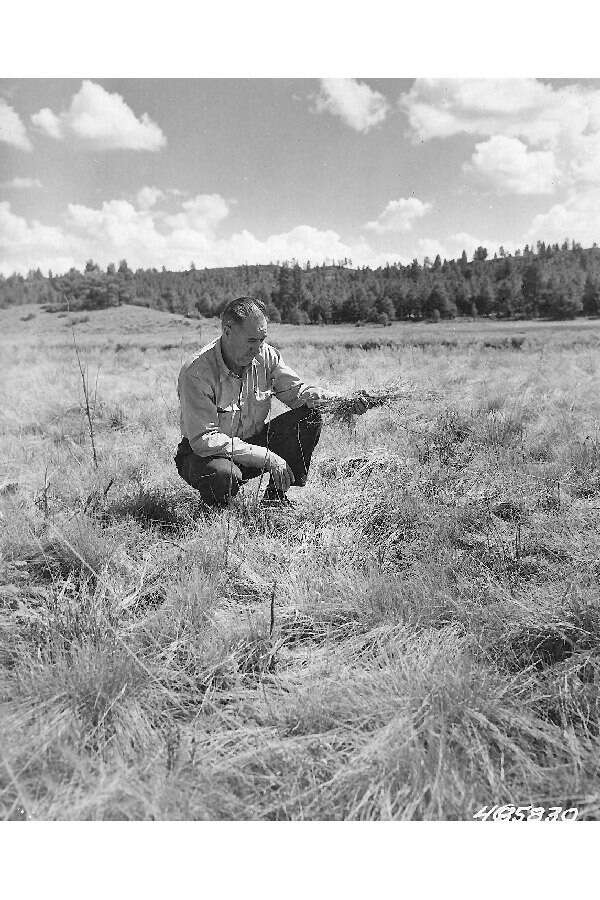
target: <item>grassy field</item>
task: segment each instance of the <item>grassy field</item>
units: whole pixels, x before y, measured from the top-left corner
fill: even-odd
[[[227,512],[205,515],[171,462],[179,437],[175,382],[181,362],[217,333],[216,322],[191,320],[134,307],[64,316],[22,306],[0,311],[1,394],[0,485],[0,816],[11,819],[470,819],[481,807],[496,804],[578,807],[580,818],[596,819],[600,810],[600,531],[600,418],[599,367],[600,323],[588,320],[566,324],[475,322],[355,327],[272,327],[271,340],[306,378],[333,389],[378,388],[399,380],[418,395],[436,391],[441,400],[398,403],[366,413],[351,427],[330,421],[324,429],[306,490],[291,489],[297,505],[287,513],[260,509],[252,481]],[[71,318],[90,388],[98,466],[94,466],[71,328]]]

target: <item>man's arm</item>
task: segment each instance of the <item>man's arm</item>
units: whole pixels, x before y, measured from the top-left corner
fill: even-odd
[[[233,438],[220,430],[217,406],[212,396],[210,385],[206,385],[200,378],[187,371],[180,375],[178,389],[184,431],[194,452],[203,457],[221,456],[233,459],[236,463],[255,468],[263,468],[267,461],[268,449],[248,443],[237,437]]]
[[[295,371],[284,363],[278,351],[273,348],[269,348],[273,354],[274,367],[272,370],[273,388],[275,396],[282,402],[292,409],[305,405],[309,407],[317,407],[321,401],[339,398],[339,394],[317,386],[306,384]],[[367,408],[365,401],[358,396],[354,402],[354,414],[363,415]]]
[[[291,409],[297,408],[305,405],[310,407],[316,405],[319,400],[326,399],[335,395],[331,392],[316,386],[305,383],[295,371],[282,360],[280,353],[273,348],[269,348],[270,352],[271,374],[274,396]]]

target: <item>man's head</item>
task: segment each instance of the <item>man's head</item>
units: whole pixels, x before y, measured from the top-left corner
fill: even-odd
[[[267,322],[264,305],[260,300],[249,297],[241,297],[229,302],[222,312],[221,316],[222,324],[222,336],[221,340],[224,357],[227,364],[235,371],[240,371],[249,366],[254,358],[259,354],[267,335]]]

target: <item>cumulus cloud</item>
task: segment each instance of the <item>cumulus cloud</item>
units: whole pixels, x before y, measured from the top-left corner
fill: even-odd
[[[437,254],[443,259],[458,259],[464,250],[468,258],[472,259],[475,250],[481,246],[486,248],[491,257],[502,245],[508,253],[513,253],[519,244],[511,240],[501,241],[487,237],[478,237],[466,232],[456,232],[445,237],[441,240],[430,238],[420,238],[417,242],[413,256],[422,261],[427,256],[432,262]]]
[[[9,189],[18,189],[16,190],[24,189],[41,188],[42,184],[40,180],[36,178],[22,177],[17,176],[11,180],[0,183],[0,188]]]
[[[553,205],[547,212],[536,215],[525,238],[530,243],[540,240],[551,242],[560,242],[566,238],[571,238],[583,244],[589,246],[595,242],[600,243],[600,188],[594,188],[581,192],[572,192],[564,202]]]
[[[486,177],[494,187],[513,193],[551,193],[557,186],[572,187],[578,184],[600,182],[600,88],[577,84],[556,87],[533,79],[417,79],[410,90],[400,98],[399,104],[407,116],[410,133],[415,141],[447,138],[460,134],[489,139],[476,145],[469,170]]]
[[[573,184],[582,183],[596,184],[600,183],[600,131],[580,136],[572,150],[569,169]]]
[[[158,201],[164,197],[164,192],[159,188],[148,186],[144,186],[137,192],[136,201],[139,208],[145,210],[149,209],[155,205]]]
[[[437,238],[424,236],[394,249],[381,250],[370,245],[364,237],[349,242],[333,229],[321,229],[304,223],[287,231],[260,238],[245,229],[228,235],[220,233],[228,211],[228,204],[219,194],[201,195],[179,203],[179,210],[173,213],[165,208],[169,191],[151,207],[144,209],[127,200],[115,199],[104,202],[98,207],[69,203],[60,226],[50,226],[16,215],[7,201],[0,203],[0,272],[6,275],[39,267],[61,273],[73,266],[80,268],[92,257],[102,268],[125,257],[131,267],[186,269],[192,260],[200,267],[231,266],[246,263],[265,264],[282,260],[318,263],[349,258],[355,266],[379,267],[396,261],[405,264],[415,257],[459,258],[464,248],[471,259],[476,246],[486,246],[491,254],[502,244],[509,253],[534,237],[519,237],[515,243],[458,232]],[[540,216],[535,224],[536,236],[548,240],[553,226],[557,241],[567,233],[579,240],[595,240],[600,232],[600,192],[600,188],[585,202],[583,197],[564,205],[557,205],[546,217]]]
[[[65,271],[74,265],[81,249],[75,246],[76,242],[59,228],[42,224],[35,220],[30,223],[24,218],[13,213],[9,202],[3,200],[0,204],[0,271],[7,276],[14,271],[23,272],[40,267],[44,270],[51,268],[58,271]]]
[[[499,242],[460,232],[444,236],[442,240],[426,237],[419,238],[410,246],[382,251],[371,246],[364,237],[349,242],[333,229],[321,229],[308,224],[300,224],[286,231],[259,238],[247,229],[228,234],[221,233],[230,207],[220,194],[208,194],[178,201],[178,210],[172,211],[171,192],[166,191],[148,209],[124,199],[108,200],[97,207],[69,203],[59,226],[48,226],[36,221],[29,221],[13,212],[8,202],[0,203],[0,270],[4,275],[39,267],[61,273],[73,266],[80,268],[92,257],[102,268],[125,257],[132,268],[166,267],[173,269],[187,268],[192,260],[200,267],[228,266],[296,259],[301,263],[311,260],[312,264],[349,258],[355,266],[379,266],[396,261],[406,263],[416,256],[458,258],[464,248],[470,259],[477,245],[487,246],[492,254]],[[420,207],[411,207],[420,211],[428,205],[412,198]],[[597,198],[588,205],[591,212],[594,203],[600,209]],[[512,246],[504,241],[505,248],[510,251]]]
[[[315,100],[315,108],[317,112],[322,113],[326,112],[339,117],[350,127],[356,131],[365,133],[385,120],[389,107],[388,100],[380,93],[373,90],[366,84],[355,79],[327,78],[321,80],[321,89]]]
[[[522,138],[535,145],[551,145],[563,134],[581,135],[588,127],[596,129],[600,126],[600,90],[574,85],[557,88],[533,79],[417,79],[411,89],[400,98],[399,105],[406,113],[414,137],[421,140],[447,137],[461,133],[485,136],[502,135]]]
[[[2,98],[0,98],[0,141],[26,151],[32,151],[32,145],[27,133],[25,126],[17,112]]]
[[[173,229],[179,229],[197,231],[204,233],[213,231],[217,225],[229,215],[229,208],[224,198],[217,194],[202,194],[181,203],[181,211],[165,218],[165,224]]]
[[[467,172],[473,172],[484,178],[499,190],[505,190],[518,194],[545,194],[554,192],[560,176],[553,151],[549,150],[532,151],[528,149],[527,145],[517,138],[496,135],[486,141],[476,144],[474,153],[470,162],[462,168]]]
[[[249,261],[266,263],[271,261],[297,259],[300,263],[310,260],[314,262],[330,261],[334,259],[352,258],[353,248],[343,241],[338,233],[333,230],[321,230],[309,225],[299,225],[287,232],[270,236],[262,242],[246,231],[234,235],[224,245],[233,249],[238,258],[243,259],[246,253]]]
[[[431,208],[431,204],[422,201],[417,198],[401,198],[389,202],[377,219],[366,223],[365,228],[379,234],[394,232],[406,232],[410,231],[415,220],[423,217]]]
[[[69,203],[61,227],[47,227],[38,222],[29,222],[13,213],[8,202],[0,205],[0,270],[5,274],[37,267],[62,272],[74,265],[80,267],[92,257],[101,267],[125,257],[131,267],[150,267],[187,268],[193,259],[198,266],[228,266],[246,263],[266,263],[287,259],[317,262],[348,257],[357,265],[379,265],[390,259],[390,254],[377,253],[362,239],[354,243],[345,242],[336,231],[304,224],[262,239],[245,230],[224,236],[219,232],[229,210],[227,202],[219,194],[208,194],[180,202],[177,212],[166,211],[158,198],[154,206],[144,209],[126,200],[118,199],[103,202],[99,207]]]
[[[56,140],[61,140],[65,135],[60,117],[56,115],[50,108],[44,108],[31,116],[32,123],[43,133]]]
[[[158,125],[145,112],[138,118],[120,95],[106,91],[101,85],[85,79],[80,89],[72,98],[69,109],[57,114],[47,107],[32,115],[31,120],[40,131],[56,140],[75,138],[84,145],[97,149],[121,149],[157,151],[166,145],[166,138]]]

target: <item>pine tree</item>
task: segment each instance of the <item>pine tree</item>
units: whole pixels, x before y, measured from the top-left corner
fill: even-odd
[[[481,278],[474,292],[474,299],[479,315],[489,315],[493,308],[495,300],[495,294],[493,284],[487,275]]]
[[[436,281],[427,296],[426,302],[423,308],[423,312],[427,317],[431,317],[436,309],[442,318],[451,316],[452,308],[456,314],[456,308],[455,304],[449,301],[447,289],[442,281]]]
[[[582,302],[583,312],[585,316],[596,316],[600,314],[600,281],[588,273],[586,279],[583,294]]]
[[[531,316],[537,316],[538,312],[540,298],[540,294],[542,286],[541,269],[539,262],[534,259],[523,269],[522,280],[522,287],[523,305],[525,314]]]

